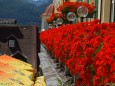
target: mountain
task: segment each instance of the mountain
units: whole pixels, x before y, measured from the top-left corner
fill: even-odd
[[[38,6],[44,3],[45,4],[46,4],[50,1],[48,0],[28,0],[29,2],[37,6]],[[51,1],[53,0],[49,0]]]
[[[12,18],[16,19],[18,24],[25,25],[32,25],[36,23],[36,24],[40,26],[41,24],[41,18],[40,16],[44,11],[48,5],[52,3],[52,0],[0,0],[0,18]],[[43,2],[45,1],[46,3]]]

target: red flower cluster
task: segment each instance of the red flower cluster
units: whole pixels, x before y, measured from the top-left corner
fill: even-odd
[[[76,3],[73,2],[65,2],[57,8],[57,11],[62,13],[63,14],[67,14],[69,12],[76,12],[76,9],[74,4]]]
[[[115,23],[109,23],[111,24],[105,23],[101,24],[100,25],[99,20],[95,20],[92,22],[84,22],[71,25],[63,25],[58,28],[53,28],[43,32],[40,35],[41,42],[45,44],[49,51],[53,54],[55,58],[59,58],[70,70],[70,71],[73,76],[78,75],[79,77],[76,81],[76,86],[103,86],[107,84],[105,83],[115,83]]]
[[[50,18],[46,19],[46,20],[48,24],[52,24],[54,20],[55,21],[57,18],[61,18],[64,19],[63,15],[60,13],[55,13],[51,15]]]
[[[86,6],[88,8],[89,14],[90,14],[94,13],[96,6],[94,6],[94,3],[90,4],[89,4],[85,2],[65,2],[57,8],[57,12],[58,11],[65,15],[70,12],[72,12],[77,13],[77,9],[81,6]]]
[[[96,8],[96,6],[94,6],[94,3],[90,4],[89,4],[85,2],[75,2],[75,5],[76,9],[80,7],[78,6],[86,6],[87,7],[90,14],[94,13],[94,12]]]

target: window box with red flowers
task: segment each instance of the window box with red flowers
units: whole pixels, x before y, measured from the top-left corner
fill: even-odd
[[[95,12],[96,5],[95,7],[94,4],[95,3],[89,4],[85,2],[65,2],[57,8],[57,11],[61,12],[64,16],[68,16],[66,15],[70,12],[74,12],[75,13],[77,17],[79,17],[77,13],[77,9],[81,6],[83,6],[87,7],[88,11],[88,13],[87,17],[89,18],[90,17],[94,17],[92,16]]]
[[[60,13],[55,13],[51,15],[50,18],[46,19],[47,23],[49,24],[53,24],[53,22],[57,20],[59,18],[61,18],[63,21],[63,23],[65,19],[64,16]]]

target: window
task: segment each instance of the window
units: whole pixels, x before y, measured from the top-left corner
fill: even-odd
[[[95,18],[98,18],[98,0],[95,0],[95,4],[96,8]]]
[[[82,2],[84,0],[78,0],[76,1]]]
[[[115,0],[114,1],[114,23],[115,21]]]
[[[15,47],[15,40],[9,40],[9,47]]]
[[[115,0],[111,0],[111,15],[110,22],[115,22]]]
[[[87,0],[87,3],[89,3],[89,0]]]

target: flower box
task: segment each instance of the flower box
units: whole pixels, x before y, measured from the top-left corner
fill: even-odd
[[[63,61],[62,63],[59,59],[59,67],[62,68],[64,66]]]
[[[69,68],[65,65],[64,67],[65,69],[65,74],[66,76],[70,76],[71,75],[70,72]]]
[[[90,14],[89,14],[85,17],[88,18],[93,18],[94,13]]]
[[[63,13],[61,14],[66,15],[70,12],[72,12],[76,13],[76,16],[79,17],[77,14],[77,10],[80,6],[84,6],[88,8],[88,14],[91,14],[95,12],[96,5],[95,7],[94,4],[95,3],[89,4],[85,2],[81,2],[75,1],[77,2],[64,2],[62,6],[61,4],[57,9],[57,11]],[[94,16],[89,16],[91,15],[87,16],[90,17],[90,18]]]

